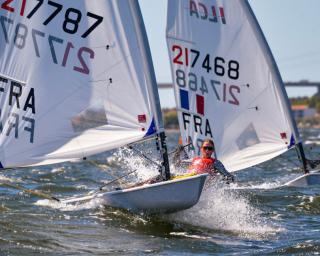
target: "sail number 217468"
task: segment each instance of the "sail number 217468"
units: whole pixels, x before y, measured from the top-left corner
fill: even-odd
[[[239,71],[240,67],[239,63],[235,60],[231,60],[227,61],[224,58],[216,56],[214,60],[210,54],[203,54],[198,50],[185,48],[179,45],[173,45],[171,49],[174,55],[173,59],[173,63],[175,64],[187,66],[193,68],[199,67],[203,69],[208,73],[212,72],[216,75],[221,77],[226,76],[236,81],[239,77]]]
[[[217,76],[223,76],[227,75],[231,79],[235,80],[239,78],[239,71],[240,67],[239,63],[235,60],[231,60],[226,62],[224,58],[220,57],[215,57],[212,63],[210,54],[201,54],[200,50],[184,48],[179,45],[173,45],[171,49],[174,53],[173,62],[175,64],[187,66],[193,68],[197,68],[197,65],[200,65],[200,68],[204,69],[208,73],[213,71]]]
[[[239,86],[235,84],[240,75],[240,65],[238,61],[234,60],[229,60],[227,62],[224,58],[216,56],[214,59],[210,54],[203,54],[198,50],[180,46],[175,44],[171,48],[173,54],[172,57],[172,62],[179,66],[175,68],[175,83],[178,87],[187,89],[195,92],[199,92],[203,95],[211,91],[216,99],[218,101],[232,105],[239,106],[240,102],[239,98],[241,90]],[[191,69],[191,71],[185,71],[186,67]]]

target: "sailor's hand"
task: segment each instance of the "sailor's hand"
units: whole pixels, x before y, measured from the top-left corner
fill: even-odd
[[[235,179],[234,175],[230,174],[228,174],[228,175],[224,177],[224,180],[228,183],[226,184],[233,183]]]

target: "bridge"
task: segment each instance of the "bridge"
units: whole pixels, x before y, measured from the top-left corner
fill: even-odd
[[[313,81],[311,82],[307,80],[300,80],[302,81],[292,82],[284,82],[285,86],[288,87],[317,87],[317,91],[316,95],[320,96],[320,82],[315,82]],[[159,83],[158,86],[161,90],[162,89],[172,88],[172,83]]]
[[[317,87],[317,93],[314,95],[318,95],[320,98],[320,82],[311,82],[307,80],[300,80],[302,81],[294,82],[286,82],[284,83],[286,87]]]

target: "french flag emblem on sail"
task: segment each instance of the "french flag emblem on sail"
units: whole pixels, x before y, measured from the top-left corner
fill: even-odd
[[[203,115],[204,115],[204,97],[200,95],[196,95],[196,101],[197,113]]]
[[[189,110],[190,106],[189,105],[189,95],[188,91],[182,90],[180,88],[180,96],[181,108],[188,110]]]
[[[181,108],[188,110],[190,110],[189,97],[189,92],[185,90],[180,89],[180,96]],[[203,115],[204,115],[204,97],[200,95],[196,95],[196,110],[198,114]]]

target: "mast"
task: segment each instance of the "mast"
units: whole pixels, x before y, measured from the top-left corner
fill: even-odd
[[[264,35],[254,14],[247,0],[243,1],[245,5],[244,11],[245,10],[249,11],[248,19],[249,17],[249,22],[255,26],[257,30],[257,37],[261,44],[264,45],[266,54],[265,55],[266,59],[271,67],[271,70],[273,73],[277,83],[276,84],[278,87],[280,93],[279,94],[283,103],[284,103],[285,107],[284,109],[289,120],[289,125],[293,132],[294,140],[295,138],[297,152],[302,164],[303,171],[307,173],[309,172],[307,168],[307,161],[305,156],[304,149],[302,143],[296,123],[294,119],[293,114],[291,109],[291,105],[286,92],[282,78],[270,48]]]
[[[146,32],[142,16],[139,5],[137,0],[130,0],[129,3],[132,13],[134,24],[136,31],[138,42],[142,50],[141,51],[144,60],[143,62],[147,82],[148,90],[153,100],[150,102],[153,110],[154,116],[155,124],[160,136],[160,151],[162,155],[162,159],[163,161],[162,165],[161,174],[164,180],[170,179],[170,173],[169,162],[166,143],[166,135],[165,135],[161,109],[157,83],[153,66],[152,59]]]

